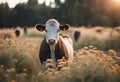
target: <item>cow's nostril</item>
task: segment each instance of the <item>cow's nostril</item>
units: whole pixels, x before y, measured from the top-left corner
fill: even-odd
[[[48,40],[49,42],[49,44],[55,44],[55,40],[53,39]]]

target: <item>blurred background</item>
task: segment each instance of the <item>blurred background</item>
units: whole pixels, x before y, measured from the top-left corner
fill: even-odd
[[[49,18],[53,18],[57,19],[60,23],[68,23],[72,26],[95,26],[97,25],[104,26],[108,27],[109,26],[115,27],[120,25],[120,0],[0,0],[0,28],[20,26],[33,26],[37,23],[45,23]]]
[[[0,0],[0,82],[120,82],[120,0]],[[35,25],[39,23],[45,24],[46,21],[51,18],[54,18],[62,24],[68,24],[72,27],[67,31],[60,31],[60,33],[68,35],[72,38],[73,43],[74,55],[74,60],[72,64],[68,66],[68,62],[64,58],[60,60],[61,62],[58,63],[57,69],[61,69],[60,71],[53,68],[51,62],[47,62],[46,67],[46,72],[44,73],[42,72],[41,65],[39,58],[39,52],[40,46],[45,36],[45,32],[40,32],[35,29]]]
[[[5,38],[3,39],[10,38],[20,37],[20,41],[23,37],[24,40],[27,39],[31,40],[36,43],[34,38],[38,39],[36,40],[39,44],[44,36],[45,32],[38,32],[34,27],[35,25],[39,23],[44,24],[48,19],[53,18],[57,19],[61,24],[68,24],[71,26],[70,30],[66,32],[61,32],[70,36],[74,42],[74,50],[78,50],[86,46],[90,46],[91,45],[96,47],[101,50],[105,51],[111,49],[118,50],[116,51],[120,52],[120,0],[0,0],[0,37]]]

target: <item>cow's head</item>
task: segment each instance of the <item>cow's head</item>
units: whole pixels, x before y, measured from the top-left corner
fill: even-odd
[[[58,42],[59,38],[59,30],[65,31],[68,30],[69,26],[68,24],[60,25],[58,21],[54,19],[49,19],[46,23],[45,25],[39,24],[38,24],[35,26],[38,31],[45,31],[46,32],[46,36],[45,34],[46,41],[47,43],[53,45],[51,44],[56,44]]]

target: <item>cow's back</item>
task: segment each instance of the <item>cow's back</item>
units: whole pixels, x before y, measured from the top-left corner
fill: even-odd
[[[60,36],[60,38],[63,42],[64,43],[68,53],[69,60],[72,60],[73,58],[73,44],[72,39],[68,36]]]

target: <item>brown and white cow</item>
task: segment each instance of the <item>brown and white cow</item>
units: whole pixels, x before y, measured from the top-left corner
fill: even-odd
[[[72,61],[73,57],[73,44],[71,38],[67,36],[65,36],[61,34],[59,34],[59,31],[62,30],[62,31],[64,30],[68,30],[69,26],[68,24],[62,25],[60,25],[58,21],[54,19],[49,19],[46,23],[45,25],[39,24],[38,24],[35,26],[38,31],[44,31],[46,32],[44,40],[42,41],[39,53],[40,63],[41,61],[43,71],[45,71],[46,60],[51,58],[53,61],[53,65],[55,68],[57,64],[57,60],[59,59],[62,59],[64,56],[68,61]]]

